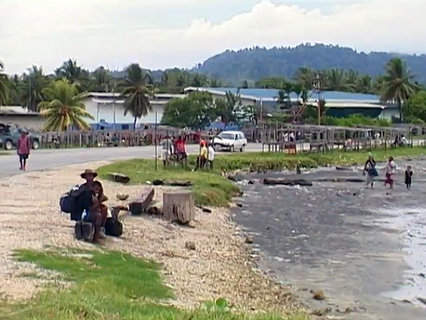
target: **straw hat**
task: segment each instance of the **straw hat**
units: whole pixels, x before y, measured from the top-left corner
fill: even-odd
[[[86,177],[86,175],[91,174],[95,177],[97,177],[98,173],[97,175],[97,172],[90,169],[86,169],[83,173],[80,174],[81,178],[85,179]]]

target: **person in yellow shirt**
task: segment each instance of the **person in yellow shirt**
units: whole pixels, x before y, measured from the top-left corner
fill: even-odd
[[[193,170],[195,171],[200,168],[204,168],[206,164],[208,155],[208,150],[204,141],[201,147],[199,156],[197,157],[197,161],[196,168]]]

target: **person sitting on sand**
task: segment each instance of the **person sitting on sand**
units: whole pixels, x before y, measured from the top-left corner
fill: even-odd
[[[405,172],[405,183],[408,190],[409,188],[410,190],[412,181],[413,173],[412,168],[409,164]]]
[[[365,164],[364,171],[367,175],[366,186],[368,187],[369,185],[372,189],[374,185],[374,178],[378,176],[378,174],[376,168],[375,169],[376,163],[372,155],[370,154]]]
[[[390,189],[393,189],[394,181],[394,177],[396,170],[396,165],[393,157],[389,157],[388,162],[385,168],[386,174],[385,185],[386,187],[389,183]]]
[[[73,196],[75,199],[74,207],[71,213],[71,220],[76,221],[81,221],[82,215],[85,210],[87,212],[92,204],[93,189],[95,180],[94,180],[97,176],[96,172],[90,169],[86,169],[83,173],[79,174],[81,178],[86,180],[86,182],[79,186],[78,190],[73,191]]]
[[[88,221],[93,223],[95,230],[94,235],[93,242],[98,243],[100,242],[100,239],[105,239],[106,237],[105,233],[102,231],[105,226],[106,220],[107,220],[108,210],[107,206],[103,203],[109,199],[104,195],[103,186],[99,181],[94,181],[92,189],[92,204],[87,212],[86,216],[84,218],[85,221]]]

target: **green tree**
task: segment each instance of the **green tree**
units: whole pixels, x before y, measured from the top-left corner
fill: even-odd
[[[351,69],[345,73],[345,78],[344,76],[345,82],[345,86],[347,91],[355,92],[357,91],[356,89],[358,81],[360,77],[359,73]]]
[[[302,67],[300,68],[299,68],[294,76],[294,80],[299,84],[302,86],[303,90],[307,90],[308,91],[312,89],[312,83],[314,75],[314,71],[311,69],[306,67]]]
[[[240,94],[239,89],[235,95],[231,91],[227,91],[226,94],[225,99],[220,99],[220,98],[216,100],[216,105],[217,115],[221,117],[221,119],[224,124],[226,129],[227,125],[232,122],[237,123],[239,126],[241,123],[241,121],[244,116],[243,107]]]
[[[218,79],[214,78],[211,78],[210,81],[209,86],[214,88],[221,87],[223,86],[222,81]]]
[[[0,106],[3,105],[5,105],[8,101],[9,92],[8,81],[7,77],[3,72],[4,65],[0,60]]]
[[[357,79],[355,87],[355,92],[366,93],[372,93],[372,78],[368,75],[364,75],[362,76],[361,76]]]
[[[326,90],[339,91],[346,91],[348,90],[348,86],[346,80],[346,76],[344,71],[340,69],[332,69],[325,72],[326,81],[325,86]]]
[[[113,87],[113,83],[111,74],[109,70],[104,68],[105,67],[101,66],[94,71],[91,77],[89,85],[89,90],[99,92],[107,92],[111,91]]]
[[[6,80],[8,80],[9,95],[8,104],[15,105],[20,105],[22,100],[21,101],[22,93],[22,82],[19,76],[15,74]]]
[[[136,129],[137,120],[147,115],[149,111],[152,111],[152,108],[149,99],[153,94],[152,88],[150,86],[146,85],[147,73],[144,73],[139,64],[131,64],[127,70],[127,76],[124,83],[124,87],[122,91],[122,94],[125,98],[124,106],[125,110],[124,115],[130,112],[134,118],[134,129]]]
[[[400,58],[392,58],[388,63],[386,67],[386,74],[383,79],[383,82],[381,94],[381,100],[385,102],[392,102],[397,104],[400,116],[400,120],[403,121],[402,107],[402,103],[414,95],[418,88],[416,84],[413,81],[414,75],[411,74],[408,69],[405,62]]]
[[[195,92],[182,99],[175,99],[170,101],[166,106],[163,114],[162,123],[164,124],[182,128],[188,127],[196,130],[204,128],[217,118],[217,112],[211,94],[204,92]]]
[[[82,101],[86,94],[84,93],[79,93],[76,84],[72,84],[66,79],[61,79],[51,83],[51,85],[43,90],[43,94],[46,98],[46,100],[39,103],[38,107],[42,116],[46,117],[47,119],[44,129],[47,131],[64,131],[73,126],[74,126],[80,129],[89,129],[89,126],[85,119],[86,118],[94,119],[92,115],[85,110],[85,106]]]
[[[414,95],[409,98],[404,104],[402,110],[404,118],[407,122],[415,123],[419,123],[423,124],[426,123],[426,91],[421,90]]]
[[[282,89],[285,83],[287,83],[287,81],[285,78],[279,77],[265,77],[267,78],[263,78],[256,83],[256,87],[260,88],[273,89]]]
[[[55,72],[56,76],[60,78],[64,78],[68,79],[71,83],[75,83],[81,92],[87,90],[89,77],[89,72],[78,65],[76,60],[70,59],[63,63],[61,67],[57,68]]]
[[[28,75],[25,74],[21,83],[20,98],[21,104],[26,106],[29,110],[34,111],[38,111],[38,104],[44,100],[43,90],[48,87],[49,83],[48,77],[44,75],[42,67],[33,66]]]

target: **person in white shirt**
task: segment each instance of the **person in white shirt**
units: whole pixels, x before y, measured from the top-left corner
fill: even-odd
[[[394,176],[396,172],[396,165],[393,157],[390,157],[387,164],[385,168],[386,173],[385,186],[389,183],[390,189],[393,189],[394,181]]]
[[[215,156],[215,152],[214,148],[212,144],[209,144],[208,153],[208,162],[211,170],[213,170],[213,164]]]

